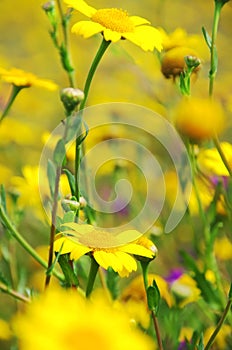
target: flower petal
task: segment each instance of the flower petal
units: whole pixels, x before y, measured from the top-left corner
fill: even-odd
[[[71,252],[75,247],[77,245],[65,237],[61,237],[61,238],[56,239],[54,243],[54,250],[55,252],[59,252],[61,250],[61,254],[65,254]],[[61,248],[62,246],[62,251]]]
[[[124,275],[125,277],[125,270],[129,271],[128,272],[127,276],[130,272],[138,270],[137,269],[137,265],[136,261],[133,257],[126,253],[121,251],[117,251],[113,253],[115,254],[115,256],[119,259],[123,266],[122,270],[121,271]],[[120,269],[118,272],[121,277],[120,271]]]
[[[146,19],[139,16],[131,16],[129,17],[131,21],[132,21],[135,26],[143,25],[146,24],[150,24],[150,22]]]
[[[125,231],[120,233],[116,235],[115,236],[119,245],[127,244],[131,242],[135,241],[140,238],[143,234],[140,232],[136,230],[127,230]]]
[[[120,40],[122,36],[122,34],[120,33],[107,28],[104,28],[103,34],[106,41],[109,41],[116,42]]]
[[[112,252],[100,251],[95,251],[93,254],[95,259],[101,267],[105,268],[106,270],[109,266],[110,267],[116,272],[118,272],[123,269],[123,265],[119,258]]]
[[[72,32],[83,36],[84,38],[88,38],[94,35],[103,31],[104,29],[104,27],[100,24],[95,22],[89,21],[80,21],[73,25],[72,30]]]
[[[140,244],[129,244],[117,249],[126,253],[142,256],[150,258],[153,258],[155,254],[150,250],[144,247],[139,245]]]
[[[97,11],[96,9],[88,5],[85,1],[81,0],[64,0],[64,4],[65,2],[68,6],[73,8],[83,14],[90,18],[91,18],[93,14]]]
[[[143,49],[145,51],[153,51],[155,47],[158,51],[162,51],[162,40],[160,32],[155,28],[151,26],[144,25],[142,26],[135,27],[135,29],[133,33],[123,33],[123,37],[124,37],[133,43],[137,45]]]
[[[81,225],[74,222],[70,222],[62,224],[63,227],[68,227],[72,229],[78,233],[78,234],[82,235],[93,231],[94,229],[95,228],[91,225]],[[72,233],[71,232],[73,231],[67,231],[69,230],[65,231],[66,232]]]
[[[70,258],[74,260],[78,260],[79,258],[92,250],[91,248],[76,244],[75,243],[75,248],[74,246],[71,252],[70,257]]]

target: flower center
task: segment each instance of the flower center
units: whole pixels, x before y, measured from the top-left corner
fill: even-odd
[[[93,231],[86,233],[77,240],[81,243],[81,244],[91,248],[111,248],[119,245],[117,241],[116,237],[109,233],[105,231],[99,231],[93,230]]]
[[[100,24],[106,28],[120,33],[133,32],[134,30],[134,25],[130,18],[129,17],[126,11],[120,9],[114,8],[110,8],[112,9],[103,9],[97,10],[94,14],[91,19],[95,22]]]

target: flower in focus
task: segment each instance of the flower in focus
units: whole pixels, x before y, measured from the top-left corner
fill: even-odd
[[[150,26],[150,22],[143,18],[138,16],[129,16],[126,11],[116,8],[106,8],[98,10],[90,6],[83,0],[65,0],[65,3],[69,6],[75,9],[91,19],[91,21],[81,21],[75,24],[72,28],[72,32],[81,35],[85,38],[88,38],[98,33],[103,33],[104,39],[108,41],[116,42],[122,39],[126,39],[139,46],[145,51],[153,51],[155,47],[159,51],[161,51],[162,47],[161,33],[154,27]]]
[[[122,309],[119,311],[112,307],[103,296],[93,299],[85,299],[75,291],[64,290],[60,289],[49,289],[45,293],[28,305],[24,313],[19,313],[13,321],[13,328],[19,340],[19,350],[26,350],[30,349],[37,350],[70,350],[74,349],[87,350],[91,350],[97,347],[102,350],[126,350],[131,348],[135,350],[150,350],[154,348],[153,343],[150,338],[134,327],[131,327],[129,317]],[[61,307],[64,302],[65,307]]]
[[[177,106],[174,115],[174,120],[176,127],[182,135],[186,136],[194,142],[200,142],[209,139],[213,138],[217,134],[221,133],[225,126],[225,117],[224,112],[220,104],[214,100],[207,99],[201,98],[196,98],[192,97],[188,98],[184,97]]]
[[[61,249],[61,254],[71,253],[69,258],[77,260],[85,254],[90,253],[99,265],[105,269],[110,267],[122,277],[128,276],[133,271],[137,271],[137,264],[135,259],[132,255],[144,257],[151,259],[155,258],[157,249],[154,244],[150,240],[150,250],[147,246],[147,239],[146,242],[146,246],[144,246],[144,242],[139,242],[139,238],[142,234],[135,230],[131,230],[125,231],[117,235],[113,235],[108,232],[97,229],[90,225],[81,225],[74,223],[65,223],[65,227],[71,228],[72,230],[63,231],[62,233],[58,234],[54,246],[54,250],[58,253]]]
[[[45,79],[41,79],[37,78],[34,74],[27,72],[24,71],[20,69],[14,68],[12,68],[8,70],[5,69],[0,67],[0,76],[3,81],[10,83],[18,87],[26,87],[35,86],[45,88],[52,91],[57,89],[57,85],[53,82],[49,80]]]

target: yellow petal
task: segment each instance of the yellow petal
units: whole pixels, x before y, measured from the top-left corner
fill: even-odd
[[[102,251],[95,251],[93,254],[95,259],[101,267],[105,268],[106,270],[108,267],[112,267],[112,269],[116,272],[120,271],[123,267],[122,262],[116,257],[114,253],[110,252]]]
[[[77,22],[72,28],[72,32],[73,32],[84,37],[84,38],[88,38],[94,35],[103,31],[104,29],[104,27],[100,24],[95,22],[87,21],[79,21],[81,22]]]
[[[120,33],[107,28],[104,28],[104,32],[103,30],[105,40],[108,41],[116,42],[120,40],[122,36],[122,34]]]
[[[65,254],[70,252],[74,249],[76,244],[71,241],[65,237],[58,238],[60,239],[55,240],[54,245],[54,250],[55,252],[59,252],[61,250],[61,254]],[[62,247],[62,251],[61,248],[61,246]]]
[[[136,230],[128,230],[116,235],[115,236],[119,245],[123,245],[134,241],[140,238],[143,234],[140,232]]]
[[[151,258],[155,257],[154,256],[154,252],[144,247],[139,245],[140,244],[129,244],[119,248],[120,250],[121,251],[132,254],[146,257]]]
[[[81,0],[64,0],[64,4],[65,2],[68,6],[73,8],[83,14],[90,18],[91,18],[93,14],[97,11],[96,9],[88,5],[85,1]]]
[[[74,246],[71,252],[70,257],[70,258],[74,260],[78,260],[79,258],[92,250],[91,248],[76,244],[75,243],[75,248]]]
[[[124,268],[129,272],[136,271],[137,269],[137,265],[136,261],[133,257],[126,253],[121,251],[118,251],[114,252],[114,253],[117,258],[118,258],[123,265]],[[118,271],[119,273],[120,275],[120,271]]]
[[[130,20],[132,21],[135,26],[143,25],[146,24],[150,24],[150,22],[144,18],[143,18],[139,16],[130,16]]]
[[[133,33],[123,33],[123,37],[124,37],[133,43],[139,46],[145,51],[153,51],[155,47],[158,51],[162,51],[162,38],[160,32],[155,28],[151,26],[148,26],[144,25],[142,26],[135,27],[135,29]]]
[[[65,223],[61,225],[67,227],[68,227],[72,229],[78,233],[78,234],[82,235],[93,231],[94,229],[95,228],[91,225],[82,225],[72,222],[68,222],[70,223]],[[71,231],[66,231],[69,232],[73,232]]]

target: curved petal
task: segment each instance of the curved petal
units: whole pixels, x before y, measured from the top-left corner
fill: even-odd
[[[55,240],[54,245],[54,251],[56,252],[60,252],[61,249],[61,254],[65,254],[70,252],[74,249],[75,249],[76,244],[72,242],[68,239],[66,237],[62,237]]]
[[[72,229],[81,235],[91,232],[95,229],[94,228],[92,225],[81,225],[74,222],[70,222],[62,224],[63,227],[68,227]],[[72,231],[68,231],[66,232],[70,232]]]
[[[104,28],[103,33],[105,40],[108,41],[116,42],[120,40],[122,36],[122,34],[120,33],[107,28]]]
[[[127,253],[141,256],[151,258],[153,258],[155,254],[150,250],[144,247],[139,245],[140,244],[129,244],[124,246],[120,248],[119,249],[119,250],[124,252]]]
[[[133,257],[126,253],[121,251],[118,251],[114,252],[115,256],[119,259],[123,266],[123,269],[121,270],[122,272],[125,268],[130,274],[130,272],[138,270],[137,269],[137,265],[136,261]],[[120,271],[117,272],[120,274]]]
[[[106,269],[109,267],[111,267],[115,272],[119,272],[123,267],[123,265],[119,258],[112,252],[100,251],[95,251],[93,254],[94,257],[100,266]]]
[[[75,244],[75,246],[72,250],[71,253],[70,258],[74,260],[78,260],[79,258],[92,250],[91,248]]]
[[[115,237],[119,245],[122,245],[127,244],[131,242],[135,241],[141,237],[144,234],[136,230],[127,230],[115,235]]]
[[[91,18],[93,14],[97,11],[96,9],[88,5],[85,1],[81,0],[64,0],[64,3],[70,7],[71,7],[83,14],[90,18]]]
[[[123,37],[124,37],[133,43],[139,46],[145,51],[153,51],[155,47],[158,51],[162,51],[162,38],[160,33],[156,28],[149,26],[143,25],[145,26],[140,26],[136,27],[133,33],[123,33]]]
[[[143,25],[146,24],[150,24],[150,22],[146,19],[139,16],[131,16],[129,17],[131,21],[132,21],[135,26]]]
[[[84,38],[88,38],[94,35],[103,31],[104,29],[104,27],[100,24],[95,22],[89,21],[80,21],[73,25],[72,30],[72,32],[83,36]]]

